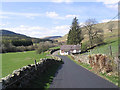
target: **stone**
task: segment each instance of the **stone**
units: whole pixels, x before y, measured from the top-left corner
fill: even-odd
[[[111,73],[107,73],[107,76],[111,76],[112,74]]]

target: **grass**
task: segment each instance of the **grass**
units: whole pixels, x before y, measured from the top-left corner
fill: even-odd
[[[32,80],[31,84],[29,85],[30,87],[28,88],[39,88],[48,89],[49,88],[51,83],[52,83],[53,79],[55,76],[55,74],[61,64],[59,63],[60,64],[55,64],[50,67],[50,69],[49,67],[47,71],[42,74],[42,75],[35,78],[35,80]]]
[[[55,47],[49,48],[50,50],[53,49],[60,49],[59,45],[58,47]]]
[[[58,52],[58,55],[60,55],[60,52]]]
[[[113,56],[117,56],[116,55],[118,52],[118,38],[111,38],[111,40],[106,39],[105,42],[107,44],[99,46],[93,49],[91,49],[91,54],[95,54],[100,53],[108,55],[111,55],[109,54],[110,52],[109,45],[111,45]],[[82,53],[85,54],[89,55],[89,52],[85,52],[87,53]]]
[[[107,73],[102,74],[104,73],[99,73],[100,76],[108,80],[116,85],[118,85],[119,80],[117,79],[119,79],[118,76],[108,76]],[[119,86],[120,88],[120,85]]]
[[[2,54],[2,77],[4,77],[13,72],[13,71],[22,67],[29,64],[33,64],[34,62],[35,59],[37,62],[41,59],[39,58],[48,58],[51,56],[45,56],[49,54],[49,52],[47,53],[38,54],[34,51],[28,51],[26,52],[20,52],[10,53],[6,53]]]
[[[108,76],[107,73],[101,74],[103,73],[98,73],[97,75],[115,84],[116,85],[118,85],[118,82],[120,82],[118,76],[113,76],[115,75]],[[69,54],[68,57],[69,58],[77,64],[88,70],[93,72],[94,73],[96,72],[92,71],[92,69],[90,65],[89,64],[79,63],[79,62],[74,60]],[[119,86],[120,88],[120,85]]]

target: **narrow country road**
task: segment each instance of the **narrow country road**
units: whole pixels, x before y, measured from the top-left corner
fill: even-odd
[[[117,86],[106,80],[102,78],[87,70],[76,64],[72,61],[66,56],[58,56],[63,59],[64,63],[60,68],[56,74],[56,75],[53,80],[52,85],[51,83],[50,88],[117,88]]]
[[[2,81],[0,81],[0,90],[2,89]]]

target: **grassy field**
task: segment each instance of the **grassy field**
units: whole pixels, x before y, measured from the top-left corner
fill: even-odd
[[[36,54],[36,52],[34,51],[28,51],[26,52],[22,52],[10,53],[6,53],[2,54],[2,77],[4,77],[11,73],[15,70],[20,68],[26,65],[34,63],[34,60],[39,61],[41,57],[42,58],[48,58],[51,56],[45,56],[49,54],[49,51],[48,53]]]
[[[113,56],[116,56],[118,52],[118,38],[111,38],[111,40],[107,39],[106,38],[105,43],[107,44],[99,46],[93,49],[91,49],[91,53],[90,52],[82,53],[84,54],[95,54],[100,53],[108,55],[110,55],[110,51],[109,47],[111,44],[112,52]]]

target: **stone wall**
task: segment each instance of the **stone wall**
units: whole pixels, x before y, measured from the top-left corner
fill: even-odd
[[[31,64],[27,66],[25,66],[17,70],[14,70],[13,73],[3,78],[2,79],[2,88],[3,90],[9,88],[26,88],[27,86],[30,82],[30,81],[36,77],[36,75],[40,75],[46,71],[48,67],[49,69],[51,65],[59,64],[63,62],[62,61],[59,57],[54,57],[53,55],[53,59],[42,59],[38,62],[35,64]]]
[[[88,64],[92,67],[92,71],[93,70],[96,72],[108,73],[111,72],[117,72],[118,70],[118,63],[119,59],[116,57],[113,58],[109,56],[102,54],[94,54],[90,55],[71,55],[72,58],[80,63],[83,63]]]
[[[77,61],[79,61],[83,63],[89,64],[89,60],[88,55],[75,55],[71,54],[72,58]]]

